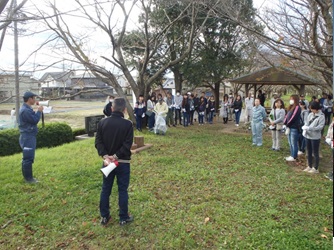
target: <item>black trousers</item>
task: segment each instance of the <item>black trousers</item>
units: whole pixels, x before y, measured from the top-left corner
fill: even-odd
[[[175,109],[175,125],[177,125],[177,120],[179,120],[179,124],[181,125],[181,109]]]
[[[190,122],[191,126],[193,124],[194,112],[196,111],[192,110],[190,112]]]
[[[314,154],[315,161],[314,168],[318,170],[319,164],[319,153],[320,139],[316,140],[306,139],[307,152],[308,164],[309,167],[312,168],[313,160],[313,156]]]

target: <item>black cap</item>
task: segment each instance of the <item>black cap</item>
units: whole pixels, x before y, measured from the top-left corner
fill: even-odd
[[[28,91],[24,93],[23,98],[26,99],[30,98],[31,97],[37,96],[37,94],[35,94],[29,91]]]

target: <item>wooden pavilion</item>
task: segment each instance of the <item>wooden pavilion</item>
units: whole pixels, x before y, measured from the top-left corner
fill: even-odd
[[[255,93],[265,85],[290,85],[297,89],[300,94],[305,94],[305,85],[321,85],[320,81],[315,83],[315,79],[311,79],[311,78],[305,75],[296,72],[288,68],[279,66],[268,67],[244,76],[230,80],[231,83],[245,84],[245,91],[247,96],[249,91],[253,88]]]

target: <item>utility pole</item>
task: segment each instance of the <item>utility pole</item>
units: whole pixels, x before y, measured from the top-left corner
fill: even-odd
[[[18,1],[14,0],[14,10],[15,12],[13,16],[14,16],[14,49],[15,77],[15,91],[16,99],[15,103],[16,103],[15,107],[16,113],[16,120],[18,124],[19,118],[20,100],[19,81],[19,63],[18,40],[18,33],[17,22],[18,16],[16,10],[17,6],[17,2]]]

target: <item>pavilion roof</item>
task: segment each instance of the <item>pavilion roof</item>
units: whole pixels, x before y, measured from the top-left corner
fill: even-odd
[[[303,74],[294,71],[288,68],[280,66],[272,67],[267,67],[249,74],[230,80],[230,82],[235,83],[247,84],[266,85],[319,85],[321,81],[317,82],[316,80],[309,77]]]

